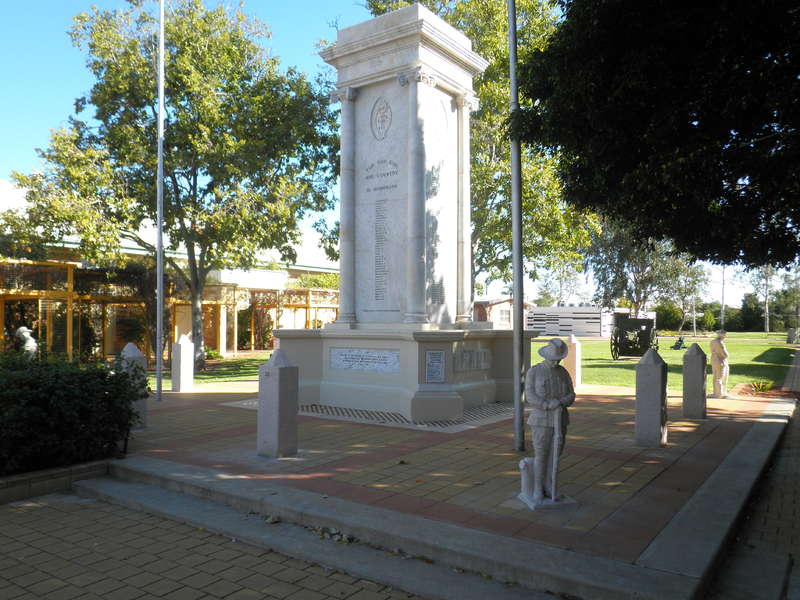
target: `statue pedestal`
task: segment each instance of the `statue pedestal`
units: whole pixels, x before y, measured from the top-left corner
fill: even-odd
[[[464,408],[495,402],[512,400],[512,332],[508,330],[440,330],[360,327],[355,329],[328,328],[320,330],[277,330],[273,333],[280,341],[280,347],[291,361],[299,367],[299,403],[303,405],[316,404],[397,413],[414,422],[456,419],[462,417]],[[526,331],[525,336],[525,369],[530,364],[530,340],[538,332]]]
[[[576,500],[568,496],[562,495],[556,500],[549,498],[545,498],[538,502],[533,499],[534,498],[521,493],[516,497],[522,502],[531,510],[537,510],[556,509],[577,504]]]

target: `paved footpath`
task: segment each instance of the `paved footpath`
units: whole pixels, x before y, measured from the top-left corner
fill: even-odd
[[[361,580],[305,562],[178,523],[106,503],[56,494],[0,506],[0,599],[5,600],[157,600],[251,600],[255,599],[312,600],[379,600],[422,599],[369,581]]]
[[[788,582],[787,599],[800,600],[800,521],[800,409],[796,409],[793,417],[786,428],[784,435],[767,471],[758,484],[747,510],[739,523],[729,554],[729,559],[719,572],[715,586],[715,600],[729,600],[732,594],[725,581],[734,578],[735,560],[746,554],[789,555],[792,559],[791,575]]]

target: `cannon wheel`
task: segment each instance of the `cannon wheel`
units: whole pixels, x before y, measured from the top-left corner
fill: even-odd
[[[657,332],[655,329],[652,329],[651,332],[650,346],[649,347],[655,350],[659,350],[659,345],[658,341]]]
[[[620,353],[620,331],[618,328],[614,328],[610,341],[610,345],[611,355],[613,360],[618,360]]]

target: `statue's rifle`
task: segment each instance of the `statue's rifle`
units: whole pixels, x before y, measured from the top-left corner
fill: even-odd
[[[557,493],[557,481],[559,462],[559,450],[563,436],[561,426],[562,410],[562,406],[560,405],[554,412],[554,428],[552,453],[551,494],[551,499],[555,502],[558,496]]]

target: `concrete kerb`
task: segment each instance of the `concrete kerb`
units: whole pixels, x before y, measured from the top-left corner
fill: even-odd
[[[599,600],[607,598],[668,599],[691,598],[699,582],[694,578],[561,549],[532,541],[526,541],[405,514],[255,480],[232,479],[220,472],[143,457],[133,457],[110,464],[110,474],[120,479],[153,485],[235,507],[240,511],[279,516],[284,521],[310,527],[337,529],[371,546],[422,557],[450,567],[488,575],[497,581],[515,582],[534,590],[551,590]]]
[[[108,461],[102,460],[68,466],[29,472],[0,478],[0,505],[51,493],[68,491],[75,481],[103,476],[108,473]]]
[[[795,399],[780,399],[769,404],[763,415],[751,428],[700,488],[640,556],[637,565],[688,576],[706,583],[751,493],[779,442],[795,406]]]

